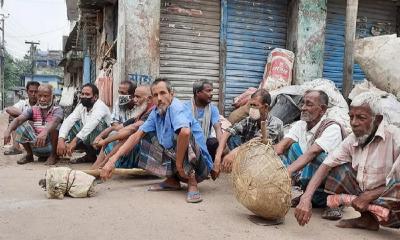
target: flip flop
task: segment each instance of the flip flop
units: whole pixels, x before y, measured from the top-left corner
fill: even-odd
[[[24,153],[20,150],[13,148],[5,151],[4,150],[4,155],[16,155]]]
[[[336,208],[327,208],[323,211],[321,216],[323,219],[332,220],[338,220],[342,218],[343,216],[343,207],[340,207]]]
[[[200,192],[196,191],[192,192],[188,192],[187,195],[186,201],[189,203],[198,203],[202,201],[203,199],[201,197]]]
[[[178,191],[182,189],[181,187],[172,186],[165,184],[167,183],[162,182],[161,183],[152,185],[148,188],[148,191]]]

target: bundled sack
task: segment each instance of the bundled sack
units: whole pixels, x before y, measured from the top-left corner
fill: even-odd
[[[267,220],[282,220],[289,210],[291,205],[291,180],[288,173],[279,156],[277,156],[269,140],[268,139],[267,144],[262,143],[261,140],[256,138],[242,145],[233,164],[232,175],[234,191],[237,200],[253,213]]]
[[[94,183],[95,177],[92,176],[81,171],[73,170],[69,168],[65,167],[58,167],[54,168],[51,168],[46,171],[45,179],[42,179],[39,183],[47,192],[47,198],[52,199],[63,199],[65,195],[70,196],[74,198],[81,198],[90,197],[94,196],[95,192],[94,188],[95,182]]]
[[[364,80],[364,81],[356,85],[353,89],[349,95],[349,99],[352,100],[361,93],[366,92],[372,92],[379,96],[385,121],[386,121],[390,124],[400,127],[400,103],[393,94],[388,93],[379,89],[375,87],[373,83]]]
[[[373,37],[369,37],[356,40],[355,45],[354,57],[356,62],[359,64],[366,75],[368,80],[375,84],[380,89],[393,94],[400,100],[400,57],[400,38],[395,35],[388,35]]]
[[[267,62],[262,80],[259,87],[260,89],[264,89],[270,91],[278,89],[284,86],[291,85],[294,60],[295,54],[289,50],[278,48],[274,48],[276,49],[272,50],[268,57]]]

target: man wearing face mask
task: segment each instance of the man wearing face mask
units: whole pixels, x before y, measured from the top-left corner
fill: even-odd
[[[135,109],[134,113],[131,118],[126,121],[122,124],[123,128],[119,129],[118,132],[115,132],[104,139],[102,139],[96,144],[97,148],[101,148],[100,153],[92,167],[94,169],[100,168],[106,164],[109,158],[113,156],[118,150],[126,140],[127,138],[137,131],[137,130],[147,119],[150,113],[154,107],[152,100],[150,86],[148,85],[141,85],[136,88],[134,96]],[[117,168],[136,168],[136,157],[138,148],[134,148],[130,153],[120,158],[116,165]]]
[[[57,157],[56,153],[58,136],[57,128],[60,124],[63,118],[63,111],[61,107],[53,105],[53,90],[51,85],[45,84],[38,87],[38,104],[27,109],[23,113],[13,120],[9,127],[4,134],[4,142],[7,143],[10,141],[10,132],[16,130],[16,141],[22,144],[27,153],[16,163],[23,164],[35,161],[34,160],[33,155],[39,156],[39,160],[46,159],[46,165],[51,165],[57,163]],[[31,123],[27,123],[28,119]]]
[[[329,153],[339,146],[346,134],[341,124],[333,120],[324,118],[328,105],[329,98],[325,92],[318,90],[309,90],[304,95],[301,110],[301,120],[294,123],[289,132],[285,135],[284,139],[275,146],[276,153],[281,156],[282,161],[288,169],[290,175],[293,176],[295,184],[300,186],[304,191],[310,180]],[[327,194],[324,191],[323,186],[321,186],[314,195],[312,200],[315,207],[321,208],[326,207]],[[336,220],[342,217],[342,208],[326,208],[322,214],[323,219]],[[298,203],[299,197],[292,200],[292,206],[295,207]]]
[[[95,139],[93,143],[95,148],[99,149],[101,147],[99,144],[100,141],[108,137],[113,131],[117,131],[123,128],[123,123],[137,115],[137,110],[135,107],[134,96],[136,85],[134,82],[127,80],[129,81],[124,81],[120,83],[118,91],[119,96],[118,97],[118,102],[114,106],[113,111],[111,117],[112,118],[111,122],[111,126],[106,129],[99,134]]]
[[[282,139],[283,133],[283,124],[281,120],[273,116],[269,115],[269,106],[271,102],[271,97],[267,90],[262,89],[258,89],[251,97],[249,101],[250,109],[249,116],[226,130],[226,131],[222,136],[221,141],[218,147],[214,163],[214,174],[213,178],[216,178],[221,170],[225,172],[231,172],[233,162],[238,152],[238,147],[242,144],[256,137],[261,136],[261,122],[265,121],[267,126],[269,138],[271,139],[273,144],[277,143]],[[228,145],[230,152],[222,158],[226,144]]]
[[[105,129],[110,126],[111,116],[109,109],[105,103],[98,99],[99,93],[98,89],[94,84],[88,83],[82,87],[81,93],[80,102],[71,114],[66,118],[61,126],[59,133],[57,152],[58,156],[63,156],[67,155],[71,156],[75,149],[82,149],[86,152],[86,156],[76,161],[79,162],[94,162],[96,159],[97,151],[92,146],[95,138]]]

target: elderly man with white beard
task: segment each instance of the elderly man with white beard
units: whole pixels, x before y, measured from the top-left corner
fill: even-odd
[[[340,123],[334,120],[324,118],[327,109],[329,98],[325,92],[317,90],[309,90],[304,95],[301,110],[301,120],[294,123],[289,132],[285,135],[284,139],[275,146],[275,151],[281,158],[294,180],[295,184],[301,187],[301,189],[305,190],[310,180],[329,153],[339,146],[346,134]],[[326,208],[327,194],[325,193],[322,184],[312,196],[312,203],[314,207],[321,208]],[[342,208],[327,208],[322,212],[322,218],[332,220],[339,220],[342,216]],[[295,207],[300,199],[299,197],[292,200],[292,206]]]
[[[111,156],[115,154],[129,136],[136,132],[137,130],[147,119],[154,106],[152,102],[150,87],[149,85],[141,85],[136,88],[132,99],[134,103],[134,107],[130,114],[131,118],[121,124],[123,126],[117,131],[111,132],[105,139],[101,138],[95,144],[95,148],[101,148],[100,153],[92,167],[94,170],[105,165]],[[132,168],[136,167],[136,159],[137,149],[133,149],[130,153],[124,156],[116,163],[116,167],[121,168]]]
[[[335,195],[343,200],[343,194],[350,195],[354,198],[350,203],[355,210],[361,213],[360,217],[352,219],[341,220],[336,227],[347,228],[358,228],[372,230],[377,230],[382,226],[394,228],[400,228],[400,129],[384,121],[378,97],[372,93],[366,92],[354,98],[350,106],[350,122],[353,132],[340,145],[334,152],[330,153],[312,178],[295,211],[295,216],[299,224],[303,226],[311,220],[311,198],[318,187],[326,178],[325,191]],[[371,212],[371,204],[381,206],[384,210]]]

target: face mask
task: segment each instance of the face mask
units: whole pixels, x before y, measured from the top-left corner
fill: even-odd
[[[131,100],[131,95],[119,95],[119,100],[118,98],[119,106],[123,106],[128,104]]]
[[[254,120],[259,120],[261,116],[260,113],[259,109],[254,108],[250,108],[249,113],[249,117]]]
[[[93,98],[81,98],[80,100],[83,106],[87,108],[91,108],[94,104],[92,101]]]
[[[52,106],[52,102],[48,103],[50,104],[43,105],[39,103],[40,104],[38,104],[41,109],[47,109],[51,107]]]

